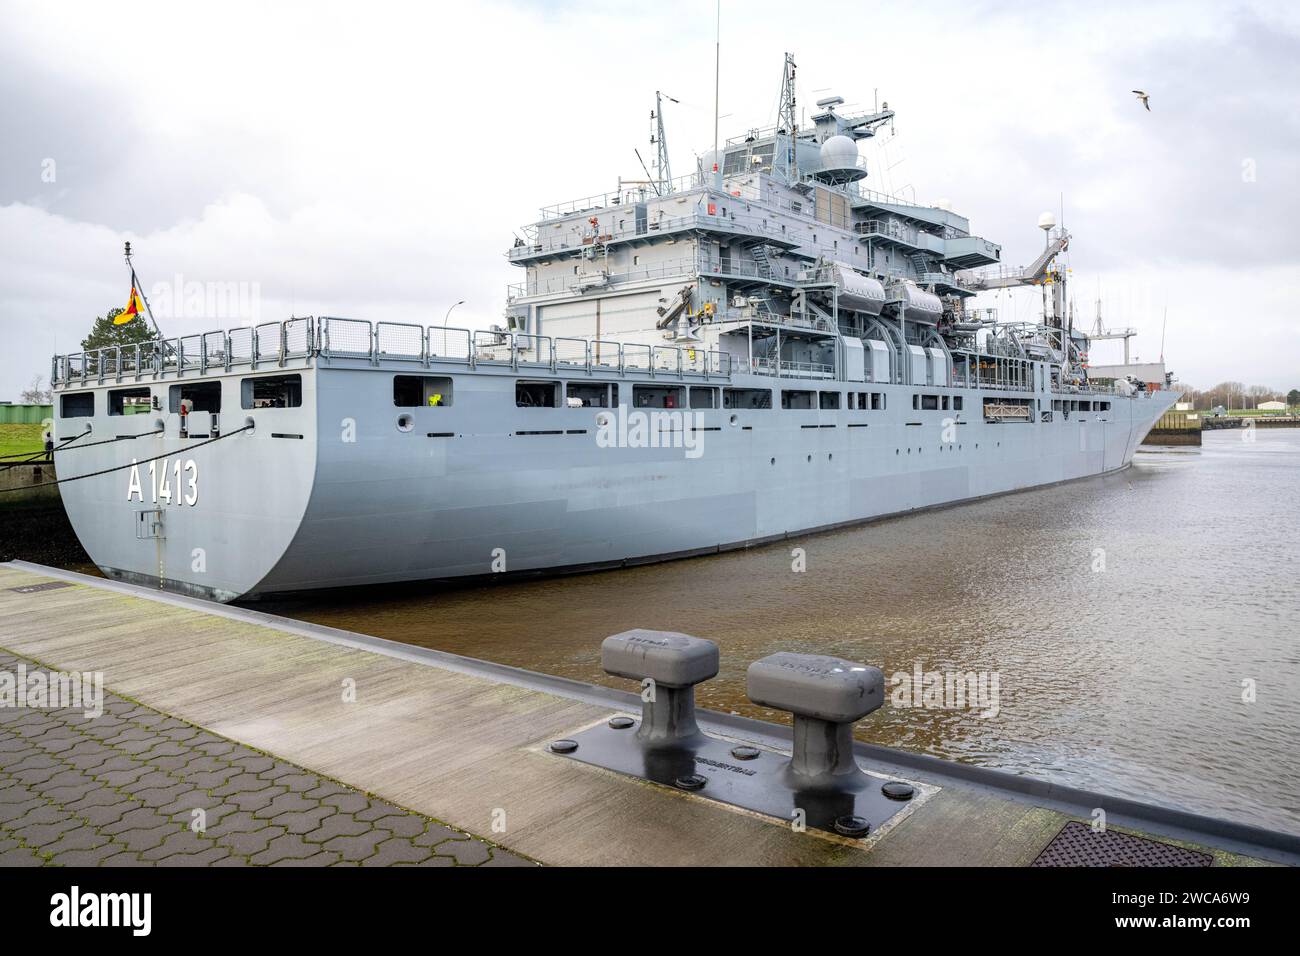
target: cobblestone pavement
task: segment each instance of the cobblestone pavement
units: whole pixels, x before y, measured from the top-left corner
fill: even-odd
[[[92,720],[78,708],[51,710],[0,706],[0,866],[49,865],[291,866],[376,865],[461,866],[534,864],[487,842],[105,691],[103,715]],[[0,649],[0,672],[45,670]]]

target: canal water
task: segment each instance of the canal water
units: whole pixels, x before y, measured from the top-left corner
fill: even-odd
[[[712,639],[721,647],[722,672],[697,690],[701,706],[777,720],[787,717],[750,704],[745,695],[745,669],[751,661],[779,650],[832,654],[882,667],[892,699],[857,728],[864,740],[1300,833],[1300,429],[1257,430],[1248,441],[1241,432],[1207,432],[1201,448],[1142,449],[1130,470],[1114,475],[796,539],[754,550],[597,574],[465,588],[424,586],[258,604],[260,610],[580,680],[634,689],[599,668],[599,643],[607,635],[633,627],[677,630]],[[985,680],[977,708],[909,689],[899,675],[968,674]]]

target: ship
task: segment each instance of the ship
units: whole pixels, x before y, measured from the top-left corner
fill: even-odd
[[[1087,335],[1074,327],[1063,260],[1071,236],[1049,213],[1040,218],[1044,251],[1026,267],[1006,267],[998,244],[980,236],[945,202],[929,205],[871,189],[860,144],[895,124],[887,102],[853,113],[838,96],[820,100],[809,121],[799,126],[793,57],[785,57],[777,122],[715,144],[685,177],[671,175],[659,95],[652,117],[653,160],[613,191],[547,207],[516,238],[506,258],[523,272],[499,322],[486,330],[313,315],[53,357],[54,439],[63,502],[81,545],[106,577],[224,602],[330,588],[594,570],[716,553],[1128,468],[1140,441],[1177,397],[1166,381],[1101,380],[1089,375]],[[1042,297],[1041,321],[1008,323],[974,304],[980,291],[1018,288]]]

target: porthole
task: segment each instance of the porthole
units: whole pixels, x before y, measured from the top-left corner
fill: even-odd
[[[410,432],[414,426],[414,419],[412,415],[408,414],[401,414],[397,420],[397,427],[400,432]]]
[[[775,459],[773,456],[770,460],[770,464],[773,465],[775,465]]]
[[[730,426],[737,426],[739,423],[738,415],[732,414],[729,419]]]

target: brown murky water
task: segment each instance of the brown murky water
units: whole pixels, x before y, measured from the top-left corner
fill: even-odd
[[[584,576],[458,589],[429,587],[323,596],[257,605],[274,613],[581,680],[633,688],[601,672],[598,649],[602,637],[634,626],[682,631],[715,640],[722,649],[722,671],[697,691],[703,706],[781,720],[745,698],[744,675],[750,661],[780,649],[827,653],[880,666],[886,673],[925,671],[997,672],[998,711],[887,705],[858,725],[865,740],[1300,832],[1300,600],[1296,568],[1300,539],[1300,431],[1282,429],[1243,441],[1239,433],[1209,432],[1201,449],[1143,450],[1132,468],[1119,475],[940,510],[744,552]],[[795,547],[806,552],[806,572],[793,572]],[[1244,682],[1254,682],[1255,702],[1243,702]]]

